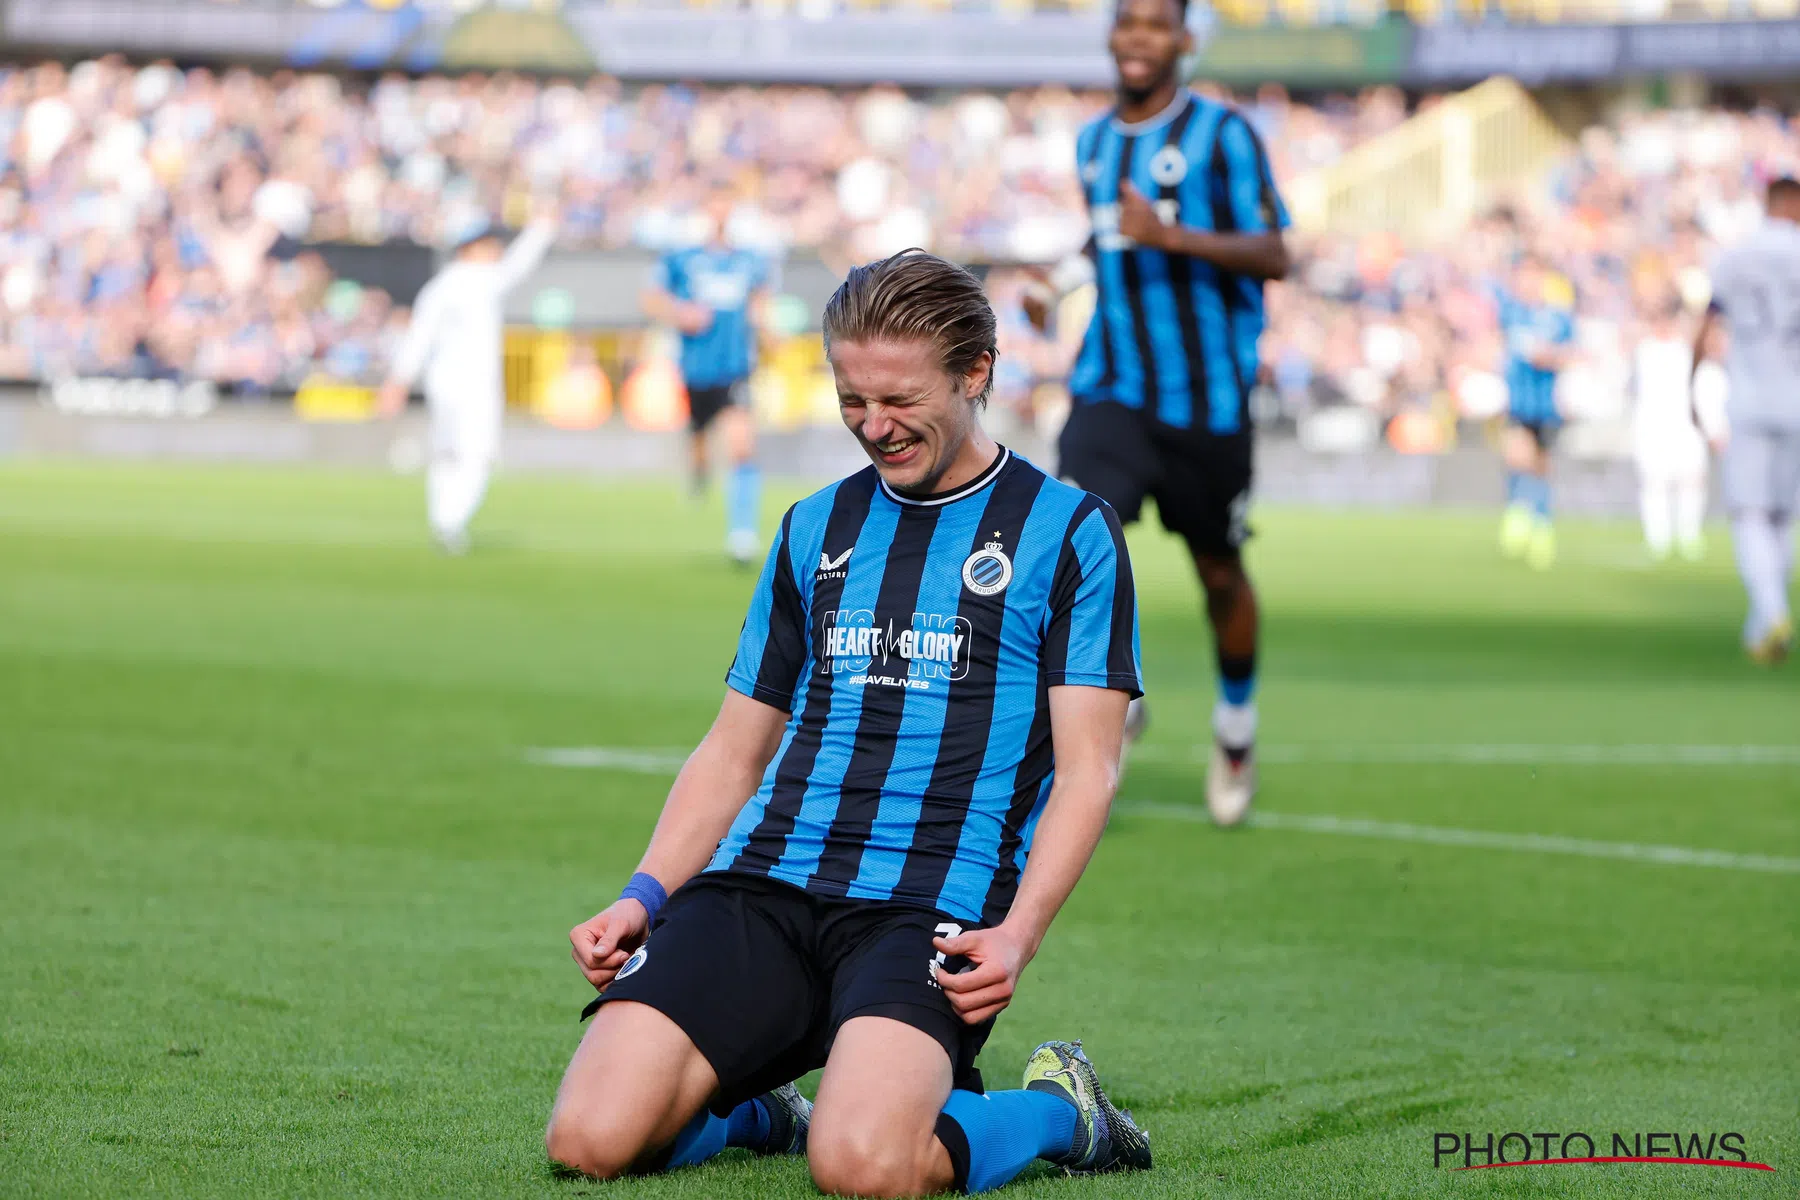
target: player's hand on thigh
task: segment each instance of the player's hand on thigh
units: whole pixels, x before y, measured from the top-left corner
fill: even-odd
[[[643,943],[648,934],[648,914],[640,900],[625,898],[571,930],[572,956],[586,978],[598,990],[604,990],[636,949]]]
[[[992,928],[969,931],[947,938],[934,938],[934,947],[944,955],[966,957],[972,965],[962,972],[953,974],[934,967],[935,976],[958,1016],[969,1025],[980,1024],[999,1013],[1010,1003],[1023,970],[1035,951],[1017,931],[1011,930],[1004,924]]]

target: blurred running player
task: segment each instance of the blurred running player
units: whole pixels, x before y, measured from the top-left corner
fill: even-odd
[[[1504,373],[1509,397],[1509,424],[1502,449],[1506,464],[1508,496],[1500,534],[1502,550],[1511,557],[1523,557],[1534,569],[1547,569],[1554,563],[1556,547],[1551,505],[1550,453],[1562,423],[1556,403],[1556,386],[1559,373],[1568,363],[1574,335],[1573,318],[1568,306],[1552,295],[1552,278],[1544,261],[1528,253],[1514,267],[1510,286],[1497,297],[1505,354]]]
[[[708,478],[707,434],[715,423],[720,428],[731,465],[727,486],[727,553],[741,564],[753,561],[759,548],[760,473],[755,463],[754,423],[749,408],[748,384],[755,362],[757,332],[762,321],[769,267],[762,255],[730,245],[727,227],[735,202],[730,192],[720,188],[710,196],[706,208],[707,240],[699,246],[674,251],[663,256],[640,302],[647,316],[675,327],[681,338],[680,365],[689,396],[691,462],[695,489],[702,492]]]
[[[1180,86],[1180,61],[1193,47],[1184,0],[1119,0],[1108,42],[1119,80],[1116,106],[1080,133],[1077,162],[1094,229],[1084,270],[1062,269],[1064,287],[1089,274],[1098,285],[1097,305],[1068,383],[1074,407],[1059,440],[1060,474],[1107,500],[1126,523],[1137,519],[1146,496],[1154,499],[1163,526],[1185,539],[1203,587],[1214,639],[1220,692],[1213,716],[1214,747],[1207,782],[1208,809],[1219,824],[1235,824],[1246,816],[1255,791],[1257,599],[1242,559],[1254,466],[1248,395],[1259,368],[1257,345],[1264,323],[1264,282],[1285,275],[1290,262],[1282,231],[1289,223],[1259,137],[1242,114]]]
[[[1694,359],[1698,365],[1715,324],[1722,318],[1729,330],[1727,410],[1731,434],[1721,462],[1723,486],[1740,574],[1749,598],[1749,610],[1743,632],[1745,649],[1755,661],[1774,665],[1790,653],[1795,635],[1787,597],[1794,556],[1793,516],[1800,501],[1800,182],[1784,177],[1771,183],[1766,195],[1767,220],[1744,242],[1723,252],[1714,266],[1712,303],[1696,337]]]
[[[1680,303],[1672,300],[1650,319],[1631,361],[1634,381],[1633,444],[1640,485],[1640,511],[1646,547],[1653,561],[1664,561],[1674,552],[1693,562],[1704,555],[1703,523],[1707,498],[1708,441],[1723,445],[1725,377],[1717,363],[1703,362],[1697,370],[1691,360],[1692,348],[1682,332]]]
[[[974,1060],[1102,835],[1115,785],[1128,699],[1139,693],[1135,594],[1120,526],[1103,501],[1052,479],[992,440],[979,424],[996,354],[995,317],[976,278],[937,257],[913,251],[853,270],[826,307],[823,328],[844,421],[874,465],[794,505],[783,519],[750,606],[718,719],[677,777],[642,862],[619,901],[571,933],[575,959],[600,995],[595,1018],[566,1072],[546,1134],[552,1158],[599,1178],[699,1163],[729,1145],[807,1155],[814,1182],[829,1194],[883,1197],[999,1187],[1040,1157],[1076,1173],[1151,1166],[1147,1136],[1108,1100],[1078,1043],[1044,1042],[1029,1059],[1021,1089],[984,1094]],[[823,1065],[815,1109],[786,1085]]]
[[[448,554],[462,554],[468,549],[468,527],[483,500],[499,449],[505,398],[502,370],[503,296],[536,268],[553,242],[557,228],[547,213],[540,215],[507,247],[499,230],[483,222],[468,228],[458,240],[451,262],[422,289],[413,307],[411,323],[376,406],[383,417],[398,416],[413,385],[422,375],[430,425],[427,477],[428,521],[438,545]]]

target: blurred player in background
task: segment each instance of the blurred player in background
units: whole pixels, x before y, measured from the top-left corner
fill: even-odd
[[[998,1188],[1041,1157],[1076,1173],[1152,1166],[1148,1137],[1108,1100],[1078,1043],[1044,1042],[1028,1061],[1021,1089],[984,1093],[974,1061],[1052,921],[1082,874],[1108,821],[1129,698],[1140,693],[1135,592],[1121,527],[1103,501],[1056,481],[994,442],[980,426],[996,354],[996,319],[979,282],[961,267],[910,251],[852,271],[827,306],[822,327],[845,423],[873,464],[788,509],[751,602],[719,717],[677,777],[640,866],[620,900],[570,933],[575,960],[602,995],[561,1087],[546,1135],[552,1158],[599,1178],[702,1162],[730,1145],[807,1155],[814,1183],[829,1194],[889,1197]],[[815,1110],[788,1083],[823,1065]]]
[[[1248,395],[1259,368],[1257,345],[1264,325],[1263,283],[1284,276],[1290,263],[1282,232],[1289,222],[1259,137],[1243,116],[1180,85],[1180,59],[1193,49],[1184,0],[1119,0],[1108,43],[1119,78],[1116,108],[1083,130],[1077,142],[1080,177],[1092,219],[1088,270],[1098,287],[1097,305],[1069,380],[1073,409],[1059,441],[1060,474],[1109,501],[1125,522],[1136,520],[1146,496],[1154,498],[1163,526],[1186,540],[1202,585],[1215,642],[1220,695],[1215,708],[1206,801],[1215,820],[1228,826],[1244,819],[1255,791],[1257,599],[1242,559],[1254,463]],[[1141,702],[1132,725],[1142,727]]]
[[[1553,293],[1553,279],[1545,262],[1529,252],[1515,265],[1509,287],[1498,296],[1499,319],[1505,348],[1504,372],[1509,399],[1509,423],[1502,450],[1508,470],[1508,496],[1500,534],[1501,549],[1511,557],[1523,557],[1535,569],[1548,569],[1555,561],[1556,545],[1551,513],[1550,452],[1562,423],[1556,401],[1557,376],[1568,363],[1575,332],[1571,306]]]
[[[696,492],[704,491],[708,478],[707,435],[714,423],[721,429],[731,466],[726,489],[728,555],[741,564],[753,562],[759,548],[760,472],[755,462],[754,424],[749,405],[748,381],[755,364],[756,338],[764,317],[769,268],[762,255],[730,245],[727,227],[736,201],[724,188],[714,190],[706,205],[707,234],[704,244],[664,255],[641,299],[646,315],[676,328],[681,338],[680,366],[689,397],[692,471]]]
[[[557,230],[546,209],[507,247],[499,231],[484,222],[471,227],[458,239],[451,262],[422,289],[414,305],[410,325],[389,378],[378,396],[378,413],[388,418],[403,410],[407,394],[422,374],[430,424],[427,482],[428,520],[437,543],[446,553],[463,554],[468,548],[468,525],[482,502],[499,449],[505,398],[502,368],[504,294],[537,268],[554,239]]]
[[[1795,636],[1787,597],[1794,556],[1793,515],[1800,502],[1800,181],[1781,177],[1766,190],[1766,222],[1746,240],[1722,253],[1713,268],[1713,298],[1695,341],[1695,364],[1704,356],[1713,327],[1721,317],[1729,330],[1727,409],[1731,433],[1722,461],[1723,492],[1731,522],[1736,556],[1750,605],[1742,639],[1753,660],[1774,665],[1789,654]]]
[[[1633,445],[1640,486],[1640,512],[1647,551],[1655,562],[1665,561],[1673,551],[1692,562],[1704,555],[1703,523],[1707,499],[1708,442],[1722,446],[1724,437],[1725,375],[1717,363],[1703,362],[1696,371],[1689,342],[1682,332],[1680,303],[1671,299],[1650,321],[1633,354],[1632,369],[1634,380]]]

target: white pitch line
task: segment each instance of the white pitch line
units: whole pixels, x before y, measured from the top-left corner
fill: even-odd
[[[1800,745],[1710,744],[1571,744],[1544,743],[1318,744],[1267,744],[1258,748],[1258,756],[1264,764],[1479,765],[1775,766],[1800,765]],[[1211,746],[1195,746],[1188,749],[1152,745],[1135,747],[1130,756],[1144,762],[1203,763],[1210,757]]]
[[[1784,874],[1800,874],[1800,859],[1671,846],[1609,842],[1542,834],[1511,834],[1319,815],[1285,814],[1259,810],[1251,815],[1250,824],[1265,829],[1365,837],[1406,842],[1626,860],[1669,865],[1696,866]],[[687,753],[678,749],[587,746],[527,749],[527,762],[555,767],[611,770],[654,775],[674,775],[686,761]],[[1126,802],[1119,807],[1120,814],[1208,823],[1206,812],[1196,807],[1148,802]],[[1784,749],[1779,747],[1686,747],[1717,750]],[[1324,761],[1435,761],[1424,760],[1341,759]],[[1633,749],[1629,747],[1585,747],[1589,749]],[[1265,747],[1261,753],[1266,762],[1271,748]],[[1515,759],[1486,759],[1473,761],[1520,761]]]
[[[1287,814],[1260,810],[1250,815],[1251,826],[1273,830],[1341,835],[1450,846],[1625,860],[1667,865],[1705,867],[1782,874],[1800,874],[1800,858],[1784,857],[1662,845],[1612,842],[1543,834],[1514,834],[1308,814]],[[1203,809],[1189,806],[1145,802],[1120,805],[1121,815],[1163,818],[1206,824],[1211,820]]]
[[[1714,744],[1609,744],[1505,743],[1383,744],[1278,744],[1262,744],[1257,751],[1262,763],[1281,765],[1508,765],[1760,767],[1765,766],[1800,766],[1800,745]],[[689,753],[679,748],[581,746],[527,749],[526,760],[542,765],[664,774],[677,772]],[[1140,762],[1174,764],[1207,762],[1210,746],[1183,748],[1154,745],[1133,748],[1131,757]]]
[[[690,753],[677,749],[586,746],[576,747],[529,748],[525,752],[525,758],[534,764],[568,768],[604,769],[658,775],[677,773]]]

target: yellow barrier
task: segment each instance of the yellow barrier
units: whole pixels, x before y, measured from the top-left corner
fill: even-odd
[[[606,423],[616,411],[636,428],[678,428],[686,421],[686,394],[674,365],[646,330],[579,332],[513,327],[504,332],[503,379],[507,406],[563,428],[592,428]],[[775,339],[764,347],[763,359],[750,382],[750,402],[760,424],[781,430],[838,420],[836,396],[817,333]],[[375,389],[320,374],[308,378],[295,393],[295,412],[310,421],[362,421],[374,416]]]
[[[1359,232],[1374,230],[1400,230],[1428,235],[1445,235],[1463,227],[1495,190],[1519,184],[1542,170],[1569,143],[1524,88],[1512,79],[1497,78],[1450,97],[1394,129],[1357,146],[1334,163],[1291,180],[1288,190],[1295,223],[1308,231]]]
[[[303,420],[329,422],[352,422],[366,420],[374,416],[375,394],[373,388],[343,383],[324,375],[315,375],[307,378],[295,392],[295,413]]]
[[[561,416],[557,423],[601,424],[615,407],[629,418],[628,385],[656,353],[645,331],[573,332],[508,328],[504,344],[504,377],[508,407],[527,410],[547,419],[553,410]],[[765,346],[761,362],[750,382],[751,404],[760,424],[782,430],[837,419],[837,403],[818,334],[777,338]],[[569,391],[596,397],[584,414],[570,413]],[[652,424],[660,427],[669,419],[658,401]],[[577,388],[568,381],[571,371],[582,374]],[[601,374],[597,382],[586,375],[595,370]]]

